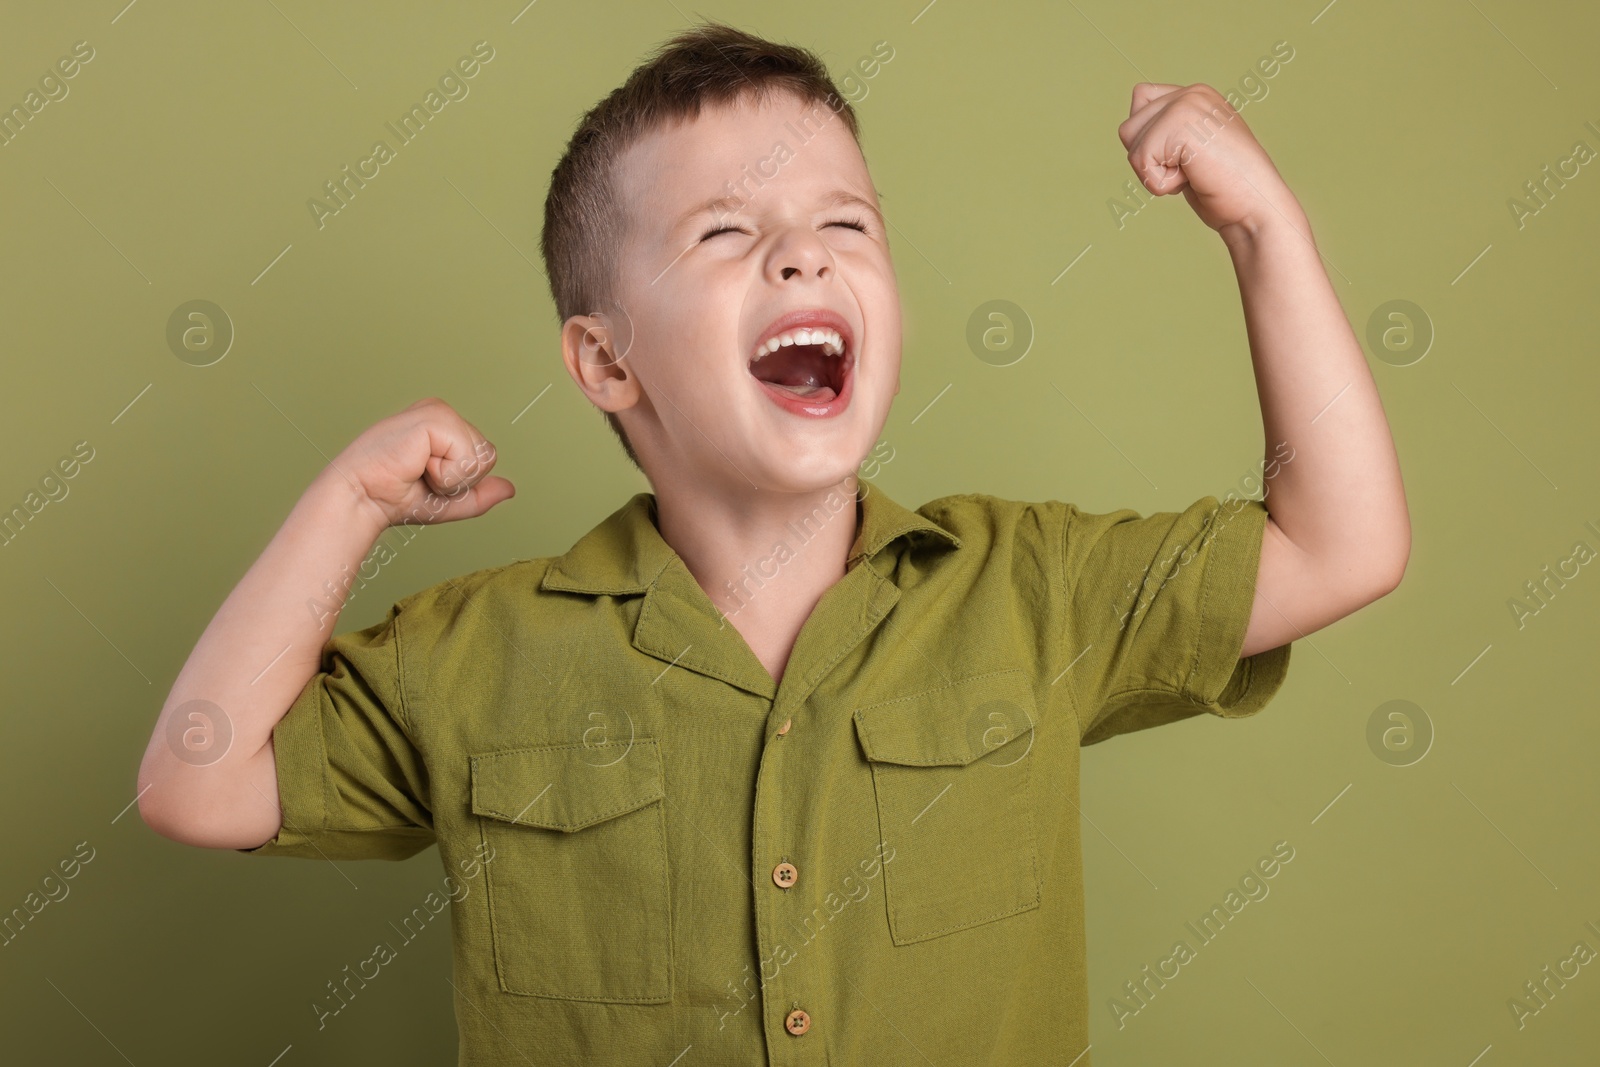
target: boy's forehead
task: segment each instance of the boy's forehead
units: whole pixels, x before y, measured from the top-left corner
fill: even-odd
[[[744,94],[731,104],[708,105],[694,118],[669,122],[647,133],[624,152],[618,166],[628,201],[638,207],[634,218],[657,232],[669,229],[682,213],[715,198],[728,196],[742,188],[748,196],[754,180],[841,183],[871,200],[876,199],[863,157],[844,120],[822,101],[806,102],[789,92],[775,92],[758,105],[753,94]]]

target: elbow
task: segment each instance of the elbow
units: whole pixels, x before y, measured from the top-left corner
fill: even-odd
[[[181,792],[173,779],[154,776],[141,769],[138,780],[137,808],[142,821],[154,833],[176,843],[194,846],[207,846],[213,836],[203,819],[210,807],[206,799],[193,794]]]
[[[182,817],[193,806],[184,803],[169,753],[158,731],[146,750],[137,771],[135,783],[137,808],[140,818],[148,828],[164,838],[184,843],[188,820]]]
[[[138,802],[138,809],[141,819],[148,828],[159,836],[178,843],[190,844],[190,836],[182,822],[174,820],[170,813],[142,795]]]
[[[185,844],[192,843],[192,819],[183,817],[186,805],[173,803],[170,788],[164,793],[160,782],[141,770],[138,780],[139,789],[137,807],[141,819],[148,828],[163,838]]]
[[[1376,600],[1388,595],[1400,585],[1409,561],[1411,541],[1409,524],[1406,524],[1401,534],[1396,540],[1396,548],[1380,563],[1374,563],[1371,569],[1373,582],[1371,600]]]
[[[139,813],[146,825],[158,835],[176,843],[193,847],[221,850],[226,849],[232,850],[255,847],[275,836],[276,832],[266,833],[241,829],[237,819],[211,816],[196,811],[184,812],[180,804],[177,811],[164,810],[160,807],[147,808],[141,800]]]
[[[274,794],[263,803],[264,792],[250,778],[252,767],[259,774],[275,776],[275,764],[269,761],[241,766],[233,777],[201,782],[186,780],[181,773],[139,770],[137,807],[143,823],[158,835],[179,844],[208,849],[231,850],[255,848],[277,836],[282,826],[282,815],[277,806],[275,780],[271,787]]]
[[[1402,580],[1409,561],[1412,539],[1409,516],[1405,515],[1402,519],[1400,530],[1395,539],[1395,552],[1390,569],[1388,586],[1384,591],[1384,595],[1396,589]]]
[[[152,772],[150,757],[148,751],[136,776],[136,806],[141,819],[147,827],[164,837],[171,837],[170,826],[159,804],[160,793],[156,779]]]
[[[1341,615],[1349,614],[1390,594],[1401,584],[1409,558],[1409,535],[1401,540],[1399,549],[1381,553],[1369,552],[1355,559],[1348,559],[1326,571],[1324,586],[1345,605]]]

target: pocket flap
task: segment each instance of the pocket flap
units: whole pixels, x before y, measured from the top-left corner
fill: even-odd
[[[637,738],[628,741],[593,745],[575,744],[534,747],[471,755],[471,804],[473,813],[518,824],[572,832],[641,807],[665,796],[657,741]]]
[[[1026,675],[1018,668],[980,674],[949,685],[856,709],[854,717],[858,737],[867,760],[915,766],[961,766],[1026,737],[1025,745],[1030,744],[1034,720],[1034,698]]]

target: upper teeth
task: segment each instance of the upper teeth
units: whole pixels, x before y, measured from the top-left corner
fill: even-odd
[[[825,328],[801,328],[780,334],[757,346],[754,352],[754,359],[759,359],[781,347],[795,344],[808,345],[816,344],[824,346],[826,354],[839,357],[844,351],[842,335],[837,331]]]

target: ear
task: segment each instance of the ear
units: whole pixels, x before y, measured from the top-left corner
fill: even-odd
[[[637,376],[632,374],[625,357],[632,341],[626,323],[619,323],[613,316],[597,312],[568,318],[562,328],[562,356],[568,373],[593,404],[607,412],[615,412],[634,406],[640,398],[640,388]]]

